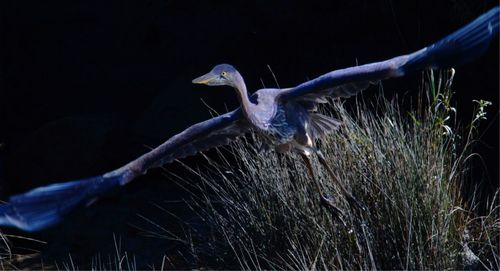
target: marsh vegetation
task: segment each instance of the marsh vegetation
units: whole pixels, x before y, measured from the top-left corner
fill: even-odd
[[[192,253],[202,266],[208,263],[210,268],[275,269],[297,270],[312,269],[399,269],[499,268],[498,247],[499,236],[498,193],[487,204],[487,215],[479,216],[473,188],[462,186],[470,177],[470,160],[477,156],[473,152],[477,126],[485,116],[486,101],[472,101],[477,110],[470,123],[461,126],[457,123],[452,91],[453,71],[439,73],[425,72],[419,99],[408,109],[400,109],[401,98],[387,99],[380,94],[376,100],[364,101],[360,95],[353,107],[336,100],[325,111],[342,120],[343,125],[339,132],[321,141],[319,145],[333,170],[365,208],[362,212],[346,203],[338,189],[319,165],[315,164],[323,188],[345,213],[341,220],[320,207],[315,190],[300,157],[260,152],[258,138],[252,137],[241,139],[227,148],[220,149],[216,158],[207,157],[205,168],[188,168],[202,180],[195,184],[177,177],[178,182],[193,194],[187,202],[209,227],[209,231],[199,232],[186,223],[187,240]]]

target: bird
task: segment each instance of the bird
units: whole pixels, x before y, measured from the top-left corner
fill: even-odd
[[[225,145],[246,134],[253,133],[262,138],[265,145],[280,153],[294,152],[301,156],[318,191],[320,202],[334,213],[341,216],[341,211],[334,204],[331,198],[322,192],[311,163],[311,157],[317,156],[318,160],[339,187],[345,199],[354,206],[360,204],[336,177],[316,144],[317,140],[337,131],[342,125],[341,121],[318,112],[318,105],[326,103],[333,98],[348,98],[383,80],[426,69],[443,69],[457,66],[471,61],[483,54],[499,30],[500,7],[496,6],[460,29],[433,44],[415,52],[382,61],[335,70],[291,88],[264,88],[249,94],[242,75],[230,64],[218,64],[208,73],[193,80],[193,83],[211,86],[230,86],[235,90],[240,105],[237,109],[195,124],[173,136],[157,147],[119,168],[98,176],[53,184],[36,188],[24,193],[12,196],[4,203],[0,205],[0,226],[14,227],[29,232],[42,230],[61,222],[65,215],[77,207],[86,205],[114,188],[125,185],[137,177],[144,174],[149,170],[221,145]]]

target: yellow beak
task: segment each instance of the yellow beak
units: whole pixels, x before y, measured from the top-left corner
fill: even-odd
[[[215,77],[211,74],[213,73],[208,73],[204,75],[197,78],[193,80],[192,79],[192,83],[197,84],[202,84],[209,85],[210,83],[214,78]]]

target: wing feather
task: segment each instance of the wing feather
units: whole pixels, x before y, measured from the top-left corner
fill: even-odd
[[[409,55],[405,55],[385,61],[358,66],[337,70],[327,73],[312,80],[303,83],[295,87],[283,91],[279,97],[282,101],[295,100],[299,101],[304,100],[310,101],[314,100],[323,101],[325,97],[336,98],[341,97],[346,98],[355,95],[369,86],[371,82],[375,82],[392,77],[396,77],[404,75],[404,71],[400,69],[407,60]]]
[[[165,164],[170,163],[177,159],[187,157],[215,147],[228,144],[232,141],[246,133],[251,131],[252,127],[246,119],[244,119],[240,109],[236,110],[193,125],[182,132],[174,136],[159,146],[126,165],[124,168],[143,175],[149,169],[155,167],[159,167]]]
[[[400,56],[384,61],[332,71],[295,87],[283,90],[279,97],[284,102],[291,100],[299,101],[304,100],[310,101],[315,99],[319,100],[324,97],[342,97],[346,98],[354,95],[367,88],[371,82],[376,82],[393,77],[402,76],[406,73],[428,68],[447,68],[469,62],[484,53],[490,42],[497,35],[500,25],[500,7],[497,6],[460,29],[431,45],[413,53]]]

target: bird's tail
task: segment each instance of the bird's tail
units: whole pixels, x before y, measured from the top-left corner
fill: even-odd
[[[0,205],[0,226],[6,226],[15,227],[25,231],[37,231],[51,226],[59,222],[63,216],[79,205],[88,204],[93,200],[102,194],[126,183],[133,178],[132,173],[128,170],[121,168],[103,175],[74,181],[53,184],[37,188],[22,194],[15,195],[9,198],[9,202]]]
[[[405,73],[420,70],[426,68],[446,68],[458,65],[472,61],[485,52],[490,42],[496,35],[499,29],[500,7],[497,6],[462,28],[433,44],[409,55],[407,61],[402,68]]]

